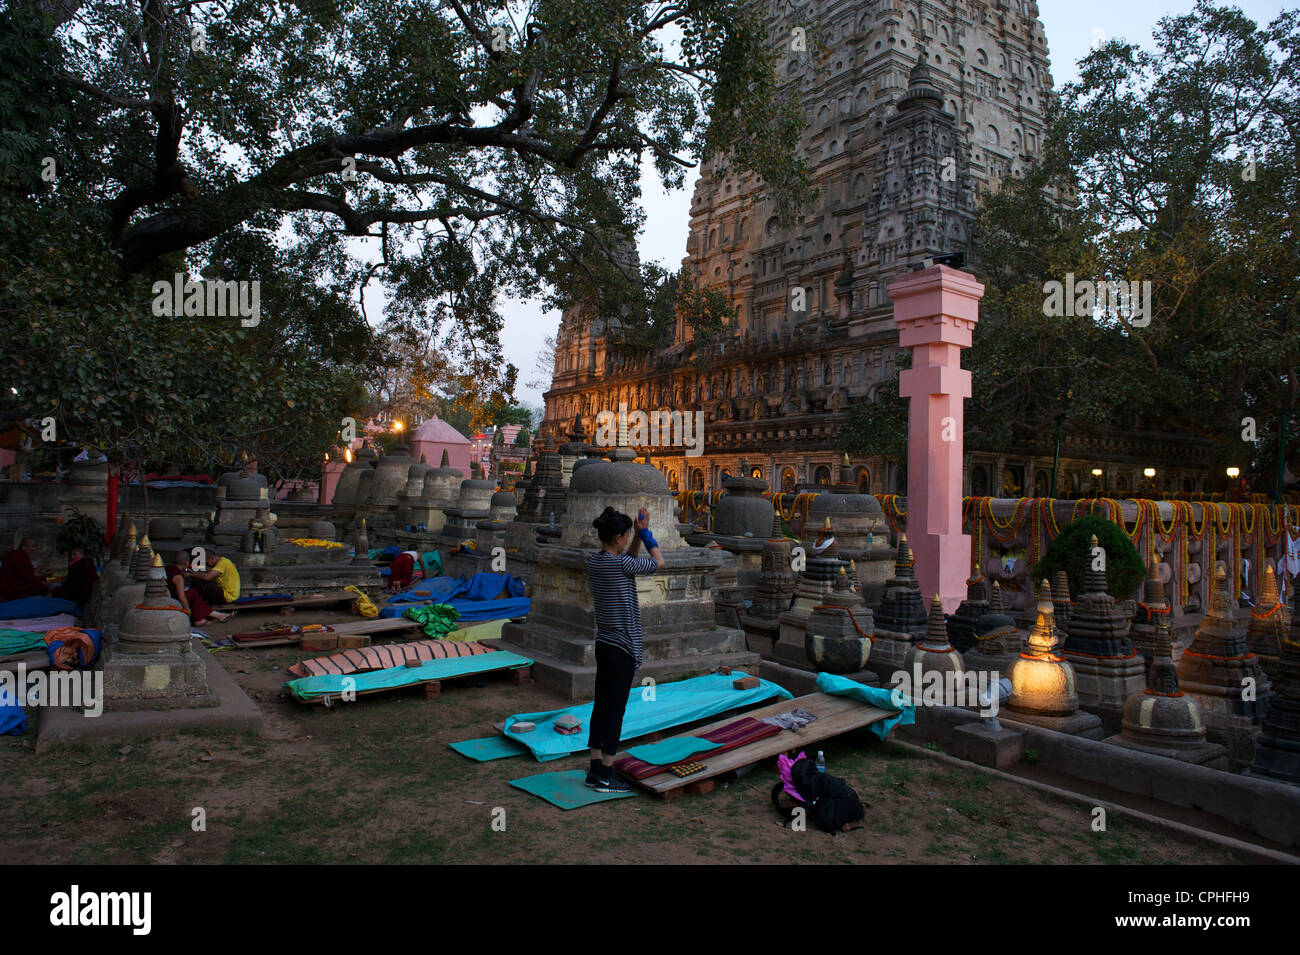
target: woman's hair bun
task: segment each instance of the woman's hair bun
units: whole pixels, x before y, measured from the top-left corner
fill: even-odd
[[[632,526],[633,522],[629,516],[618,511],[611,506],[607,506],[604,511],[591,523],[603,543],[608,543],[627,531]]]

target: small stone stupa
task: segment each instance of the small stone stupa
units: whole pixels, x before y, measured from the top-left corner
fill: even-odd
[[[1075,673],[1079,702],[1082,707],[1101,716],[1106,725],[1117,729],[1127,700],[1134,694],[1141,692],[1145,682],[1145,665],[1142,656],[1133,649],[1129,636],[1132,621],[1107,591],[1106,573],[1090,560],[1084,574],[1083,592],[1071,608],[1067,583],[1063,593],[1053,593],[1053,606],[1069,606],[1070,619],[1062,652]],[[1089,553],[1098,553],[1098,538],[1092,535]]]
[[[750,648],[762,654],[765,659],[771,657],[779,634],[779,617],[790,609],[798,583],[797,578],[792,569],[792,544],[784,537],[779,516],[774,515],[771,536],[763,543],[760,572],[753,601],[748,612],[742,616],[742,623]]]
[[[936,672],[951,685],[961,681],[965,669],[961,655],[950,642],[941,598],[937,594],[932,598],[927,621],[927,630],[919,642],[908,649],[903,668],[911,679],[914,690],[920,690],[923,675],[928,672]],[[948,705],[957,705],[956,701],[944,701]]]
[[[1133,648],[1144,657],[1144,671],[1149,669],[1162,640],[1167,640],[1173,647],[1173,636],[1171,622],[1171,610],[1165,597],[1164,588],[1158,570],[1160,562],[1157,554],[1149,568],[1142,601],[1137,603],[1135,616],[1130,632]],[[1166,631],[1165,635],[1161,635],[1161,630]]]
[[[993,675],[995,681],[1003,677],[1019,657],[1023,647],[1023,638],[1014,618],[1004,611],[1001,586],[995,580],[991,586],[988,611],[975,622],[975,644],[963,654],[964,665],[967,671],[984,672]]]
[[[116,642],[104,649],[104,690],[106,711],[214,707],[219,702],[208,686],[205,663],[192,649],[190,619],[169,593],[160,557],[155,556],[140,603],[128,611],[121,620]]]
[[[1265,566],[1260,596],[1255,607],[1251,609],[1246,638],[1247,648],[1255,654],[1265,672],[1271,677],[1280,657],[1282,640],[1286,638],[1290,625],[1290,615],[1279,595],[1276,577],[1271,566]]]
[[[928,617],[914,570],[914,559],[905,534],[899,534],[893,575],[886,583],[880,605],[874,611],[876,643],[874,653],[875,667],[879,673],[882,666],[894,670],[903,667],[908,649],[926,633]]]
[[[1268,682],[1257,658],[1247,647],[1244,630],[1234,618],[1235,602],[1230,595],[1228,578],[1223,566],[1216,569],[1209,608],[1199,625],[1192,643],[1184,650],[1177,671],[1182,690],[1194,696],[1203,713],[1209,739],[1226,747],[1234,767],[1248,765],[1254,760],[1255,743],[1268,695]]]
[[[1297,626],[1297,614],[1293,613],[1289,632],[1281,639],[1278,660],[1273,664],[1272,683],[1272,696],[1257,739],[1254,759],[1246,775],[1271,779],[1300,786],[1300,633]]]
[[[989,601],[987,583],[983,575],[967,580],[967,597],[948,620],[947,627],[949,638],[954,648],[962,654],[975,646],[978,620],[989,611]]]
[[[1024,649],[1012,665],[1008,674],[1013,688],[1006,707],[1006,718],[1097,740],[1103,739],[1100,717],[1079,710],[1075,675],[1070,664],[1060,653],[1061,640],[1055,626],[1051,589],[1048,580],[1042,579],[1038,590],[1037,617]]]
[[[226,480],[223,497],[219,488],[216,513],[204,537],[211,543],[228,546],[238,546],[251,520],[256,520],[259,512],[269,507],[269,494],[266,476],[250,471],[246,463],[236,475],[223,474],[221,479]]]
[[[1071,598],[1068,575],[1065,570],[1058,570],[1054,575],[1052,581],[1052,595],[1056,625],[1059,631],[1065,634],[1069,633],[1070,614],[1074,604]],[[1097,540],[1094,534],[1091,540],[1092,546],[1096,546]]]
[[[832,593],[811,609],[804,624],[805,640],[804,644],[805,660],[801,662],[804,667],[810,664],[816,671],[849,675],[857,682],[875,686],[880,682],[877,673],[866,672],[872,652],[874,623],[872,614],[859,593],[853,590],[847,570],[841,561]]]
[[[1215,769],[1228,769],[1227,751],[1221,746],[1207,741],[1206,730],[1199,705],[1181,690],[1172,656],[1171,630],[1166,626],[1155,631],[1155,646],[1144,689],[1128,697],[1123,708],[1121,734],[1107,738],[1107,743]],[[1162,586],[1157,578],[1156,585],[1162,589],[1153,594],[1149,589],[1146,597],[1163,599]]]
[[[129,567],[130,580],[117,587],[108,603],[102,619],[102,629],[105,640],[110,642],[116,639],[120,623],[129,609],[141,600],[150,575],[150,569],[154,561],[154,554],[147,533],[140,540]]]

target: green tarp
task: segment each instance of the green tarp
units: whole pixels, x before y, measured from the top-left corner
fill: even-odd
[[[45,649],[44,634],[13,629],[0,629],[0,656]]]
[[[449,743],[450,747],[458,753],[476,761],[489,761],[521,755],[528,752],[527,748],[511,739],[501,736],[496,736]]]
[[[895,704],[892,690],[860,684],[841,676],[825,673],[819,673],[816,683],[816,690],[832,695],[844,695],[879,709],[897,711],[898,715],[881,720],[871,724],[870,731],[882,739],[886,738],[895,725],[913,725],[915,721],[914,706],[910,701],[904,703],[901,707]],[[905,696],[898,694],[905,700]]]
[[[457,609],[447,604],[433,604],[429,605],[409,607],[402,612],[402,616],[420,624],[425,635],[430,638],[440,638],[456,629],[461,615]]]
[[[710,674],[681,681],[650,686],[634,686],[629,694],[622,730],[622,739],[632,739],[654,732],[700,720],[732,709],[747,708],[772,699],[791,699],[792,695],[777,684],[761,679],[758,687],[748,690],[736,690],[732,683],[747,675],[734,670],[730,675]],[[588,703],[555,711],[516,715],[507,717],[505,731],[507,736],[526,746],[538,760],[552,760],[587,749],[587,733],[565,735],[555,732],[554,724],[561,716],[572,714],[586,727],[590,722],[592,704]],[[515,735],[509,731],[516,722],[536,723],[535,731]]]
[[[564,810],[571,810],[595,803],[634,796],[635,792],[611,793],[600,793],[585,786],[586,770],[573,770],[561,772],[546,773],[510,781],[510,785],[538,796]]]

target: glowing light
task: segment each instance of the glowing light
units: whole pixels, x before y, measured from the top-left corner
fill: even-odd
[[[404,427],[402,420],[395,420],[393,423],[393,430],[397,432],[401,432]]]
[[[1240,469],[1236,467],[1230,467],[1226,469],[1226,473],[1229,478],[1234,479],[1238,478],[1240,474]]]
[[[1093,468],[1091,472],[1094,477],[1100,477],[1103,473],[1102,469],[1098,468]]]
[[[1150,478],[1154,477],[1156,473],[1156,469],[1151,467],[1146,467],[1143,472],[1145,477]]]
[[[350,464],[352,462],[353,458],[352,452],[350,448],[345,449],[345,458],[346,462]]]

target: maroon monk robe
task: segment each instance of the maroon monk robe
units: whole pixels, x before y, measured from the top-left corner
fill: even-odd
[[[21,549],[14,549],[4,559],[0,566],[0,598],[7,600],[14,600],[30,596],[47,596],[49,591],[45,583],[36,575],[34,566],[27,552]]]
[[[93,561],[84,556],[69,566],[65,582],[54,590],[53,596],[64,598],[83,605],[90,601],[94,586],[99,576]]]
[[[184,588],[184,602],[189,604],[191,623],[193,624],[205,619],[212,613],[212,609],[203,598],[192,588]],[[174,565],[168,565],[165,570],[170,591],[178,601],[182,600],[180,588],[184,587],[184,578],[182,569]]]

